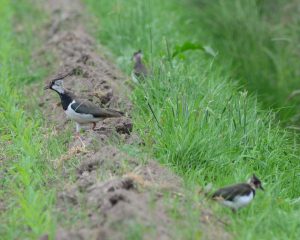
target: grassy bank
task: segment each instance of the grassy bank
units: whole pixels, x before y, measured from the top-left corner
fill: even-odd
[[[61,142],[50,136],[50,130],[44,128],[44,123],[40,113],[36,109],[32,112],[25,111],[23,106],[29,103],[35,105],[37,100],[27,96],[24,91],[27,83],[43,79],[47,72],[44,68],[34,68],[34,63],[32,59],[32,51],[40,46],[34,33],[46,19],[31,4],[21,1],[16,4],[7,0],[0,0],[0,64],[0,146],[1,151],[0,158],[0,203],[2,207],[0,211],[0,233],[1,239],[35,239],[45,232],[53,236],[56,221],[52,214],[52,209],[55,202],[55,189],[51,188],[49,183],[53,182],[56,177],[55,170],[50,163],[49,159],[58,155],[61,150]],[[40,20],[38,24],[36,20],[37,16]]]
[[[132,67],[131,54],[138,49],[144,49],[146,62],[152,67],[153,75],[134,90],[132,97],[135,104],[135,126],[146,143],[145,150],[183,175],[189,185],[205,185],[212,182],[215,187],[236,182],[243,181],[254,172],[261,177],[267,189],[265,193],[259,192],[254,202],[236,216],[222,208],[216,208],[216,214],[227,214],[233,222],[229,227],[237,239],[295,239],[300,236],[299,225],[299,187],[300,182],[299,169],[299,150],[293,135],[283,130],[278,124],[273,113],[263,110],[262,105],[258,103],[255,95],[249,93],[232,81],[232,76],[240,81],[244,80],[243,75],[236,72],[231,62],[235,60],[228,55],[229,63],[224,65],[227,50],[216,56],[214,52],[220,52],[224,49],[215,44],[212,48],[208,47],[211,43],[213,29],[196,27],[199,20],[199,10],[188,1],[182,2],[148,0],[108,1],[84,0],[99,22],[97,32],[99,40],[113,52],[120,67],[129,74]],[[159,123],[157,123],[150,112],[147,101],[151,104]],[[251,57],[261,59],[259,51]],[[251,63],[244,73],[251,72]],[[183,51],[192,46],[197,50]],[[219,29],[223,35],[226,30]],[[273,60],[280,60],[281,55]],[[249,88],[251,93],[255,87],[253,83],[253,89]],[[233,49],[235,42],[231,40]]]
[[[227,1],[191,0],[199,15],[194,23],[208,33],[202,36],[204,40],[211,43],[219,52],[219,63],[227,66],[231,76],[245,86],[252,92],[257,93],[259,99],[262,103],[264,108],[268,109],[272,108],[277,110],[279,119],[287,125],[295,124],[299,125],[300,99],[299,94],[292,98],[290,97],[294,90],[299,89],[299,82],[300,78],[299,71],[300,65],[299,60],[299,48],[298,44],[299,40],[299,1],[292,0],[284,1],[280,0],[248,1],[239,0]]]

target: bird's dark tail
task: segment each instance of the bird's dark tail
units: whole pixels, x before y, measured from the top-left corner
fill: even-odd
[[[111,117],[121,117],[125,115],[125,113],[121,111],[113,109],[106,109],[111,115]]]

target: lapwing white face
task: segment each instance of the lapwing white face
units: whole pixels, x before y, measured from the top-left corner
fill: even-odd
[[[252,179],[249,179],[249,184],[255,189],[260,189],[264,191],[264,187],[263,189],[262,184],[260,180],[254,175],[250,178]]]
[[[56,80],[52,82],[50,86],[50,88],[58,92],[59,93],[63,94],[64,93],[63,80]]]

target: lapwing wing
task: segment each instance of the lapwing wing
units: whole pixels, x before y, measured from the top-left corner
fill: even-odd
[[[218,190],[212,195],[212,198],[217,201],[223,205],[228,207],[232,209],[233,212],[236,212],[239,208],[247,206],[254,198],[255,197],[256,189],[259,189],[264,190],[264,189],[260,180],[254,175],[249,179],[248,183],[241,183],[225,187]]]

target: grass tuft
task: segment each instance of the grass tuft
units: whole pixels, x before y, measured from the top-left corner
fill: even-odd
[[[36,104],[32,99],[28,99],[22,90],[26,87],[26,83],[45,77],[46,72],[45,68],[34,71],[32,67],[32,48],[37,42],[32,33],[37,24],[32,16],[36,16],[38,10],[31,5],[22,1],[17,4],[7,0],[0,0],[0,14],[1,18],[0,25],[0,100],[0,143],[1,147],[0,172],[1,177],[0,202],[5,208],[1,210],[0,231],[1,239],[36,239],[46,232],[50,238],[54,237],[56,220],[52,213],[55,202],[55,188],[51,188],[51,182],[55,181],[57,177],[55,170],[49,160],[50,155],[55,156],[59,155],[61,150],[61,142],[53,137],[48,137],[51,130],[45,128],[41,115],[36,109],[32,112],[27,111],[23,108],[28,102]],[[26,14],[22,11],[26,8]]]

